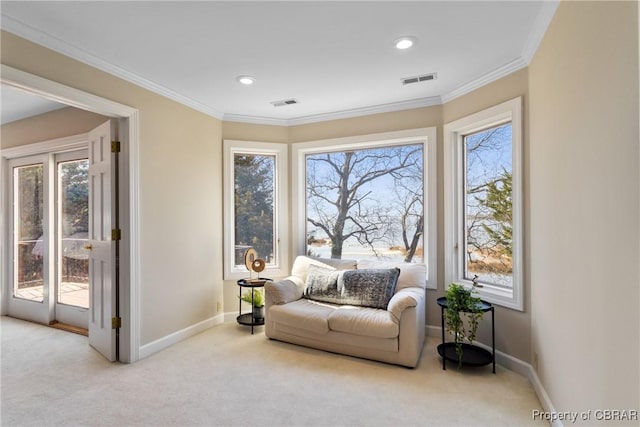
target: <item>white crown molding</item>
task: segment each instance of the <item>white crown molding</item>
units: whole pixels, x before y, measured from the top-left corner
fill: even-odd
[[[74,59],[112,75],[187,106],[218,119],[222,119],[223,115],[220,111],[193,99],[178,93],[163,86],[101,59],[54,36],[23,23],[1,12],[2,22],[2,29],[37,44]]]
[[[536,19],[532,30],[524,47],[521,56],[528,66],[529,65],[539,46],[555,14],[560,2],[559,0],[551,0],[543,2],[540,10]]]
[[[420,108],[432,106],[441,105],[441,100],[439,96],[431,97],[365,107],[327,113],[305,116],[289,119],[280,119],[232,114],[224,114],[224,121],[228,121],[257,124],[262,124],[284,126],[293,126],[312,123],[350,118],[369,115]]]
[[[522,57],[518,57],[510,62],[478,78],[471,81],[448,93],[442,96],[442,103],[448,102],[454,99],[469,93],[486,85],[504,77],[527,66],[527,64]]]
[[[324,121],[351,118],[361,116],[399,111],[439,105],[443,102],[439,96],[430,97],[411,100],[378,105],[333,112],[295,118],[289,119],[289,126],[299,125]]]
[[[254,124],[264,125],[285,126],[289,126],[289,120],[287,119],[270,118],[266,117],[252,116],[236,114],[229,114],[225,113],[223,116],[223,121],[230,122],[236,122]]]

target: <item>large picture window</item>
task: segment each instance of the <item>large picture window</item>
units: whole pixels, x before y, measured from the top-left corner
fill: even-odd
[[[430,128],[397,133],[296,144],[294,150],[296,161],[294,172],[296,222],[298,253],[322,258],[344,258],[382,262],[426,263],[428,273],[428,286],[435,287],[435,168],[435,130]]]
[[[377,258],[408,262],[423,261],[423,231],[424,205],[423,144],[408,145],[371,148],[306,155],[306,198],[307,214],[306,231],[307,241],[306,254],[328,258]]]
[[[472,280],[477,277],[481,297],[487,301],[522,310],[522,293],[522,175],[521,158],[522,144],[521,99],[517,98],[494,107],[445,125],[445,283],[457,283],[471,286]]]
[[[286,184],[284,180],[287,175],[287,146],[283,144],[275,144],[241,141],[224,141],[225,159],[224,167],[225,179],[225,280],[249,277],[249,273],[245,267],[244,254],[250,248],[255,249],[259,258],[265,260],[266,268],[262,276],[275,277],[287,274],[288,261]]]

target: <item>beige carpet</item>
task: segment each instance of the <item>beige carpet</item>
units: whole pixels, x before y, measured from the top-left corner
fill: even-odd
[[[252,337],[248,329],[234,323],[219,325],[157,354],[130,365],[107,362],[87,345],[87,337],[5,317],[1,317],[1,425],[6,426],[418,426],[513,426],[537,424],[531,420],[532,410],[542,408],[527,379],[498,366],[494,376],[489,367],[458,370],[453,366],[443,371],[435,349],[438,340],[428,337],[418,369],[410,369],[323,352],[265,339],[261,326]]]

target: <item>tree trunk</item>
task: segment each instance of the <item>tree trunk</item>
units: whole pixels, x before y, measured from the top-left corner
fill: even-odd
[[[410,246],[409,246],[407,254],[403,262],[411,262],[411,261],[415,254],[420,237],[423,233],[423,222],[425,216],[421,215],[416,226],[416,232],[415,232]]]
[[[341,259],[342,255],[343,241],[339,238],[335,238],[337,239],[332,240],[331,254],[331,258],[334,259]]]

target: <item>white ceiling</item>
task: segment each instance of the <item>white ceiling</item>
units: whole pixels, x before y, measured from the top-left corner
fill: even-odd
[[[0,126],[8,123],[36,115],[41,114],[66,107],[65,105],[49,100],[37,95],[6,85],[0,85]]]
[[[557,1],[389,1],[383,2],[297,1],[275,2],[268,1],[186,2],[147,1],[125,2],[36,2],[2,1],[2,28],[6,30],[169,97],[220,119],[287,125],[440,104],[528,65],[557,7]],[[417,43],[407,51],[396,51],[392,41],[403,35],[415,36]],[[400,79],[427,73],[437,73],[436,80],[403,86]],[[238,75],[252,75],[257,81],[251,86],[242,86],[235,81]],[[275,107],[270,102],[295,98],[299,104]]]

